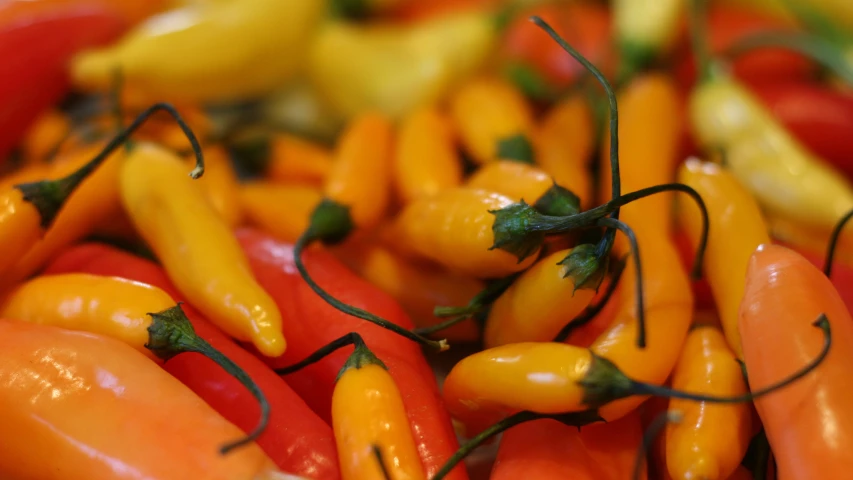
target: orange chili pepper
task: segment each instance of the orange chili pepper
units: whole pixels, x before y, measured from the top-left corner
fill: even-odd
[[[140,143],[135,146],[121,165],[119,180],[121,200],[137,230],[161,261],[170,278],[189,301],[225,332],[239,340],[250,341],[266,356],[279,356],[284,352],[286,345],[281,330],[281,316],[274,302],[254,279],[245,256],[231,230],[216,213],[205,198],[200,187],[185,175],[183,159],[164,148],[150,143]]]
[[[704,199],[711,222],[703,266],[711,288],[726,338],[737,358],[742,359],[741,336],[738,327],[739,310],[746,278],[745,273],[749,259],[757,247],[770,241],[761,211],[755,199],[730,172],[717,165],[690,158],[678,170],[678,180],[694,188]],[[701,214],[694,205],[679,205],[679,223],[694,244],[698,243],[701,227]]]
[[[13,440],[0,443],[0,476],[7,478],[31,478],[118,479],[130,475],[167,480],[198,478],[217,480],[249,479],[258,480],[279,478],[273,463],[256,444],[251,443],[227,455],[221,455],[218,447],[223,442],[242,435],[241,431],[218,414],[192,391],[136,350],[114,339],[47,326],[0,321],[0,415],[5,437]]]
[[[532,149],[530,136],[533,126],[533,117],[530,105],[519,90],[512,84],[502,79],[494,77],[479,77],[470,80],[459,88],[450,98],[450,112],[463,146],[476,162],[485,163],[499,158],[521,160],[531,164]]]
[[[266,177],[273,181],[280,182],[302,182],[320,185],[324,182],[332,169],[332,152],[317,143],[289,134],[272,135],[269,146],[270,150],[264,170]]]
[[[750,404],[716,405],[674,398],[669,401],[669,412],[680,412],[681,419],[680,423],[669,423],[666,428],[666,457],[669,474],[676,480],[686,480],[698,478],[710,480],[725,480],[735,471],[746,452],[752,435],[751,408]],[[718,328],[706,325],[697,325],[687,336],[681,356],[672,376],[672,388],[722,396],[737,396],[747,393],[747,388],[740,365],[726,342],[726,338]]]
[[[47,161],[49,157],[56,149],[70,132],[71,126],[69,118],[63,113],[57,109],[52,109],[43,113],[35,121],[21,141],[20,149],[26,164],[42,163]]]
[[[241,223],[243,215],[242,204],[239,199],[240,191],[239,182],[227,152],[220,146],[206,146],[205,151],[205,158],[206,168],[205,175],[197,180],[198,184],[202,189],[207,200],[216,212],[228,226],[234,227]],[[195,162],[192,154],[186,158],[186,162]]]
[[[25,165],[6,174],[0,177],[0,189],[6,190],[13,187],[18,184],[36,181],[47,178],[51,178],[51,171],[54,170],[50,164],[31,164]]]
[[[396,299],[411,317],[417,327],[428,327],[441,323],[444,319],[435,316],[434,309],[439,306],[466,304],[469,300],[484,288],[483,282],[461,275],[449,273],[433,265],[428,265],[409,260],[391,250],[378,245],[348,245],[341,248],[338,258],[351,269]],[[443,335],[450,341],[475,341],[479,339],[479,329],[470,319],[441,331]]]
[[[291,242],[295,242],[308,228],[312,212],[321,201],[322,195],[319,190],[311,186],[295,184],[279,184],[262,181],[248,182],[240,186],[240,197],[241,205],[249,222],[260,227],[281,240]]]
[[[324,185],[324,192],[326,197],[337,203],[348,207],[351,220],[357,227],[366,228],[374,226],[381,220],[389,204],[390,190],[390,176],[393,141],[392,126],[389,119],[378,113],[365,113],[353,119],[339,141],[335,154],[334,162]]]
[[[501,194],[516,200],[523,200],[530,204],[535,202],[553,185],[554,181],[546,172],[535,166],[509,160],[497,160],[482,166],[467,179],[465,186],[469,188],[486,190]]]
[[[423,107],[408,114],[401,123],[395,151],[393,176],[397,194],[404,205],[423,196],[433,195],[442,190],[459,185],[462,181],[462,165],[456,150],[453,128],[446,117],[434,107]]]
[[[591,179],[587,168],[594,149],[595,129],[593,114],[586,99],[580,95],[571,95],[552,106],[536,126],[533,137],[537,164],[560,185],[570,190],[578,196],[584,209],[591,207],[592,197]]]
[[[444,190],[433,196],[420,199],[408,204],[397,217],[393,229],[401,248],[443,265],[452,271],[456,271],[478,278],[498,278],[526,269],[535,262],[535,254],[520,262],[510,253],[496,249],[490,249],[493,243],[492,225],[495,217],[488,211],[502,208],[514,203],[511,198],[484,190],[458,187]]]
[[[357,338],[354,351],[349,357],[340,372],[332,398],[332,422],[341,464],[341,475],[343,480],[383,480],[387,478],[426,479],[412,434],[404,405],[399,390],[382,362],[367,347],[357,334],[351,334]],[[380,450],[384,465],[378,463],[373,447]],[[389,477],[382,474],[387,467]]]
[[[264,394],[240,367],[198,336],[180,306],[165,292],[153,286],[117,277],[107,277],[81,273],[41,276],[20,285],[4,299],[0,308],[0,316],[6,319],[96,333],[114,338],[134,348],[159,363],[185,352],[199,353],[208,357],[245,385],[261,404],[261,423],[248,435],[223,447],[224,452],[253,441],[263,432],[269,418],[269,406]]]

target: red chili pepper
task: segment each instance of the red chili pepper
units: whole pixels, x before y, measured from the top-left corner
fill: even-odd
[[[271,411],[268,427],[256,442],[283,470],[312,478],[329,479],[340,479],[335,442],[331,427],[316,415],[296,393],[261,361],[238,345],[185,303],[183,309],[195,329],[197,334],[245,370],[266,395],[271,407]],[[253,396],[234,379],[210,360],[200,355],[181,355],[167,362],[163,367],[191,389],[227,419],[245,431],[251,431],[257,422],[259,406]],[[62,253],[44,271],[48,274],[71,273],[78,272],[122,277],[150,284],[162,289],[177,299],[182,298],[161,267],[149,261],[106,245],[93,243],[75,246]]]
[[[66,5],[41,4],[31,1],[32,8],[21,8],[18,2],[8,2],[0,6],[0,94],[0,163],[6,157],[40,113],[58,101],[67,90],[68,86],[66,63],[75,52],[88,47],[103,44],[117,37],[127,27],[122,17],[105,6],[80,3],[70,3]]]
[[[765,15],[752,9],[718,5],[709,7],[707,18],[708,47],[711,54],[716,55],[731,47],[743,39],[763,31],[788,32],[797,32],[797,28],[787,21],[774,17]],[[816,71],[815,64],[801,55],[780,48],[763,48],[743,54],[732,62],[732,71],[737,78],[744,82],[749,83],[781,79],[807,79],[813,76]],[[689,88],[696,80],[696,69],[692,53],[688,51],[683,60],[676,67],[677,76],[682,87]]]
[[[786,128],[793,135],[809,149],[820,157],[830,162],[849,177],[853,179],[853,110],[853,95],[828,88],[812,82],[790,82],[778,83],[774,82],[754,87],[752,92],[762,100],[774,115]]]
[[[400,390],[427,477],[432,477],[456,451],[458,443],[447,412],[438,391],[434,375],[416,343],[378,326],[343,313],[322,300],[300,276],[294,265],[293,246],[279,241],[260,231],[241,228],[236,234],[245,251],[257,280],[274,299],[283,316],[283,334],[291,341],[284,355],[275,359],[265,358],[268,363],[278,369],[303,359],[321,347],[351,331],[360,334],[372,352],[385,363]],[[303,252],[304,262],[312,277],[328,293],[346,304],[366,310],[407,329],[413,328],[412,322],[393,298],[350,271],[328,251],[312,248]],[[338,373],[351,350],[341,349],[322,360],[284,378],[323,419],[330,420],[332,394]],[[447,478],[462,480],[468,478],[464,468],[459,466]]]
[[[710,287],[706,279],[704,277],[697,280],[692,280],[692,288],[694,295],[694,308],[697,310],[708,310],[715,311],[716,307]],[[690,238],[680,229],[675,229],[672,235],[673,240],[678,250],[684,268],[689,271],[692,267],[695,260],[695,254]]]

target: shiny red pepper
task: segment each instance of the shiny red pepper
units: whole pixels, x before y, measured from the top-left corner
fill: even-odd
[[[249,260],[256,279],[274,299],[282,314],[284,336],[289,339],[288,349],[282,357],[265,360],[277,368],[290,365],[306,357],[319,348],[350,332],[358,332],[373,353],[385,363],[400,390],[423,465],[428,478],[433,476],[458,447],[457,439],[439,393],[434,375],[417,344],[381,327],[340,312],[316,295],[299,274],[294,266],[292,245],[283,243],[260,231],[249,229],[237,230],[237,236]],[[408,329],[414,328],[412,322],[393,298],[350,271],[330,253],[319,248],[303,252],[304,262],[314,280],[330,294],[344,303],[363,309]],[[331,413],[331,400],[336,376],[352,349],[342,349],[320,361],[284,378],[321,417],[329,421]],[[445,478],[459,480],[468,478],[463,466],[459,466]]]
[[[7,2],[0,5],[0,164],[39,114],[62,98],[69,86],[67,77],[66,64],[73,54],[82,49],[108,42],[116,38],[126,27],[124,19],[117,13],[102,5],[81,3],[58,4],[31,2]],[[19,3],[31,4],[21,8]]]
[[[811,151],[834,165],[849,177],[853,179],[853,95],[828,88],[812,82],[775,82],[764,85],[755,85],[752,91],[787,129],[794,136]]]
[[[784,20],[763,14],[755,10],[727,5],[712,5],[707,14],[707,29],[708,47],[711,54],[716,55],[731,47],[741,40],[754,34],[767,31],[782,32],[786,31],[793,32],[798,31],[797,27]],[[807,79],[814,76],[818,68],[813,62],[798,54],[785,49],[773,48],[761,48],[742,55],[732,62],[732,71],[738,79],[749,84],[780,79]],[[686,89],[694,84],[696,77],[696,69],[690,48],[684,48],[688,51],[676,68],[677,77],[682,87]],[[687,39],[681,43],[688,46]]]
[[[314,413],[298,395],[269,368],[206,320],[194,309],[185,303],[182,308],[192,322],[197,334],[244,369],[264,392],[271,406],[269,426],[256,441],[283,471],[319,479],[340,479],[335,442],[331,427]],[[191,389],[227,419],[245,431],[251,431],[257,423],[259,408],[253,396],[232,377],[210,360],[200,355],[180,355],[166,362],[164,368]],[[182,296],[171,283],[162,268],[152,262],[103,244],[91,243],[71,247],[56,258],[45,270],[46,274],[74,273],[78,272],[122,277],[152,285],[162,289],[178,300]]]

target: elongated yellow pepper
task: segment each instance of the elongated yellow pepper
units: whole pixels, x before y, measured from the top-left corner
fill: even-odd
[[[161,99],[197,101],[222,101],[266,93],[282,85],[293,76],[304,60],[303,52],[325,8],[325,0],[234,0],[230,1],[200,2],[151,17],[114,46],[81,54],[72,63],[72,75],[75,83],[85,88],[108,89],[116,69],[120,69],[127,86]]]

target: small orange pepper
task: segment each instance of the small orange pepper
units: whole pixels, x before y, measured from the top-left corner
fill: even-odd
[[[465,187],[487,190],[502,194],[515,200],[523,200],[530,204],[534,203],[553,185],[554,181],[546,172],[536,166],[509,160],[497,160],[484,165],[477,170],[466,180]]]
[[[332,169],[333,155],[331,151],[319,144],[291,134],[277,134],[270,139],[270,152],[264,172],[266,177],[273,181],[280,182],[302,182],[320,185],[324,182]]]
[[[227,225],[234,227],[240,224],[243,216],[242,205],[239,198],[240,192],[239,182],[227,152],[220,146],[207,146],[204,151],[206,167],[204,175],[196,181],[202,189],[208,202]],[[191,152],[185,159],[189,166],[196,161],[194,156]]]
[[[56,149],[70,132],[71,126],[69,118],[63,113],[57,109],[52,109],[45,112],[36,120],[22,140],[20,146],[26,164],[43,163],[47,161],[49,157]]]
[[[246,183],[240,186],[240,199],[243,211],[249,222],[262,228],[279,239],[289,242],[294,242],[305,232],[309,225],[312,212],[322,199],[322,195],[319,189],[306,185],[272,183],[268,181],[257,181]]]
[[[448,118],[434,107],[423,107],[408,114],[401,122],[395,151],[393,177],[397,195],[404,205],[423,196],[433,195],[444,189],[457,186],[462,182],[462,164],[456,149],[453,129]]]

